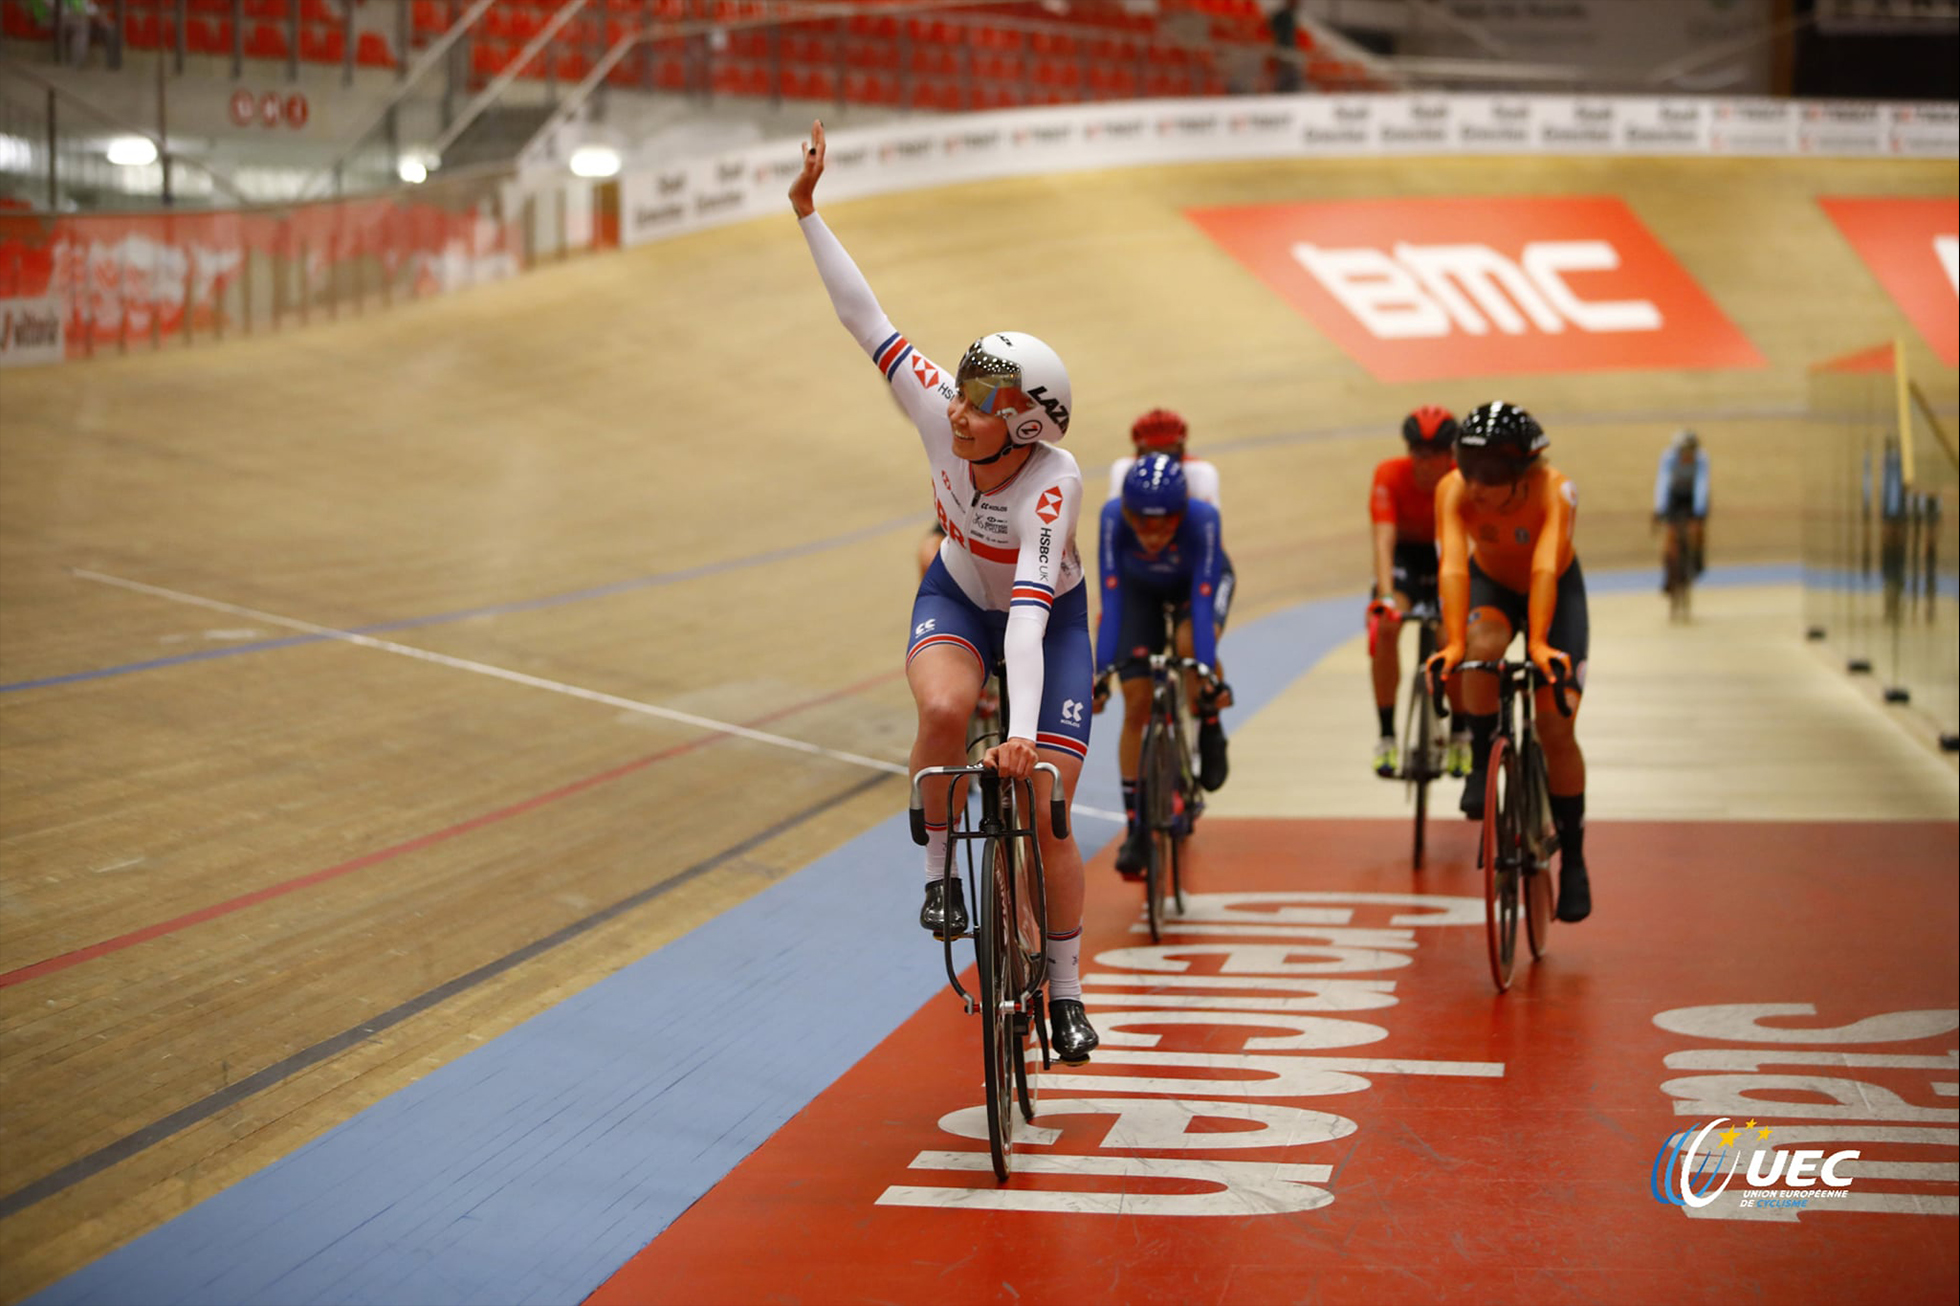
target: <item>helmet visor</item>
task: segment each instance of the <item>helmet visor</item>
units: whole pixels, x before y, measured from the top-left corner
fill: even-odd
[[[956,379],[961,394],[973,408],[991,415],[1004,411],[1019,411],[1026,402],[1020,391],[1021,373],[1017,365],[986,352],[977,343],[966,351],[959,366]]]

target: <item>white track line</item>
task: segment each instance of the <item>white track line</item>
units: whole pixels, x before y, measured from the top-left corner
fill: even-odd
[[[70,571],[78,578],[217,611],[550,692],[809,755],[900,776],[910,774],[904,765],[819,745],[483,663],[444,654],[142,582],[79,568]],[[1120,822],[1123,816],[1075,804],[1073,812]]]

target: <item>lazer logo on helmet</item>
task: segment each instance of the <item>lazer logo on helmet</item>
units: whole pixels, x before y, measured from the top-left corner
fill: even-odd
[[[1405,381],[1470,376],[1612,369],[1705,369],[1764,366],[1761,355],[1619,199],[1472,198],[1278,205],[1198,211],[1191,216],[1204,230],[1268,283],[1380,381]]]
[[[1045,386],[1037,386],[1028,392],[1029,396],[1041,404],[1050,419],[1059,427],[1066,430],[1069,420],[1069,409],[1049,394]]]

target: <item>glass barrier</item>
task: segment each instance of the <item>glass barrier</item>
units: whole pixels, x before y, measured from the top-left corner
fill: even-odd
[[[300,205],[199,212],[57,215],[0,212],[0,305],[33,324],[41,356],[0,359],[15,362],[59,361],[263,331],[374,308],[500,278],[562,250],[576,235],[599,244],[589,211],[580,231],[563,211],[563,192],[520,192],[508,170],[494,169],[380,195]]]
[[[1810,439],[1807,443],[1802,544],[1805,587],[1804,612],[1810,638],[1825,641],[1851,673],[1875,675],[1888,701],[1915,710],[1937,727],[1943,741],[1960,742],[1960,480],[1952,431],[1940,421],[1905,370],[1903,350],[1889,345],[1818,367],[1810,376]]]

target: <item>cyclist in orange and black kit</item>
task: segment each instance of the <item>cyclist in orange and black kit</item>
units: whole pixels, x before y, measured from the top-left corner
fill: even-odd
[[[1445,646],[1431,661],[1432,675],[1451,676],[1463,660],[1500,660],[1517,632],[1526,633],[1528,658],[1549,682],[1537,690],[1535,722],[1547,763],[1551,808],[1562,848],[1557,919],[1578,922],[1590,913],[1590,892],[1583,852],[1585,764],[1574,730],[1585,678],[1589,639],[1586,589],[1573,545],[1577,492],[1574,484],[1543,460],[1549,441],[1537,421],[1516,405],[1499,402],[1480,406],[1463,419],[1455,447],[1457,470],[1445,477],[1437,489],[1436,511],[1441,553],[1439,579]],[[1473,768],[1462,797],[1462,811],[1473,819],[1483,819],[1485,768],[1496,721],[1497,690],[1489,673],[1464,673],[1461,695],[1472,736]],[[1563,692],[1573,715],[1561,715],[1553,694]]]
[[[1375,706],[1378,714],[1379,737],[1372,763],[1377,774],[1392,778],[1400,770],[1394,722],[1401,667],[1399,652],[1400,623],[1415,604],[1436,604],[1437,560],[1435,525],[1436,488],[1454,466],[1452,448],[1459,426],[1448,410],[1428,404],[1407,415],[1401,428],[1407,454],[1380,462],[1375,471],[1369,504],[1372,532],[1374,582],[1368,612]],[[1445,765],[1451,775],[1462,777],[1470,766],[1469,734],[1460,730],[1450,741]],[[1460,708],[1452,686],[1451,702]]]

